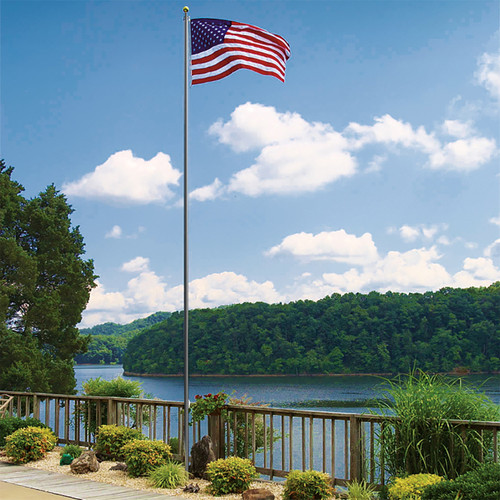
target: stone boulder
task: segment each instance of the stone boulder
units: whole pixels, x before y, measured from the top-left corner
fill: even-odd
[[[257,488],[253,489],[249,489],[242,493],[243,500],[274,500],[275,498],[274,494],[270,491],[266,489],[262,488]]]
[[[85,474],[91,472],[97,472],[99,469],[99,464],[95,452],[91,450],[83,452],[78,458],[74,459],[70,465],[71,471],[76,474]]]
[[[193,445],[191,449],[191,463],[190,472],[196,477],[207,479],[205,470],[207,466],[211,461],[215,461],[215,455],[213,450],[211,438],[207,435],[198,442]]]

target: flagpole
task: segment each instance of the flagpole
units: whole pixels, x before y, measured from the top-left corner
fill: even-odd
[[[185,467],[186,471],[189,471],[189,409],[190,405],[189,396],[189,367],[188,363],[189,343],[189,287],[188,260],[188,101],[189,79],[189,9],[186,5],[183,9],[184,15],[184,40],[185,44],[184,75],[184,445]]]

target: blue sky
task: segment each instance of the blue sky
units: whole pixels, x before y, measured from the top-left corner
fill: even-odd
[[[285,83],[243,69],[220,81],[191,87],[189,99],[190,293],[191,307],[208,307],[248,301],[282,302],[307,298],[318,299],[332,293],[381,291],[420,292],[445,287],[485,286],[500,279],[499,113],[500,91],[499,8],[498,1],[193,1],[189,3],[191,17],[213,17],[253,24],[285,37],[292,47]],[[107,321],[127,322],[160,310],[182,310],[183,251],[182,246],[183,103],[183,1],[48,1],[1,0],[1,157],[15,168],[14,177],[25,186],[27,195],[32,197],[52,183],[65,193],[74,209],[73,224],[79,225],[99,278],[81,325],[89,326]]]

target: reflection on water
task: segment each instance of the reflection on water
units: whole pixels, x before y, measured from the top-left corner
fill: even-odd
[[[383,397],[382,390],[385,379],[374,376],[309,376],[305,377],[289,376],[259,376],[255,377],[191,377],[189,382],[190,390],[190,400],[193,401],[196,394],[214,393],[224,391],[238,397],[245,395],[251,396],[253,402],[267,403],[274,407],[301,408],[328,410],[345,413],[361,413],[375,408],[378,398]],[[184,396],[183,377],[123,377],[128,379],[141,382],[145,392],[163,400],[182,401]],[[101,377],[107,381],[123,374],[122,365],[83,365],[74,367],[77,380],[77,390],[81,391],[83,382],[90,378]],[[461,378],[478,387],[496,403],[500,405],[500,375],[470,375]]]

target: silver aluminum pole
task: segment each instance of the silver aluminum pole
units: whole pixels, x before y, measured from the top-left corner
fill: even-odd
[[[189,18],[188,13],[189,9],[186,5],[183,9],[184,15],[185,60],[184,61],[184,444],[185,466],[187,472],[189,469],[189,408],[190,404],[189,397],[189,368],[188,364],[189,342],[189,300],[188,249],[188,101],[189,79]]]

